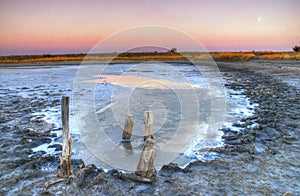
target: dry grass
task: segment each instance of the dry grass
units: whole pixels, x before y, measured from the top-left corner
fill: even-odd
[[[261,58],[264,59],[300,59],[300,52],[256,52],[255,54]]]
[[[286,59],[284,60],[293,59],[300,59],[300,53],[298,52],[213,52],[215,53],[211,53],[212,57],[217,61],[246,61],[252,59]]]
[[[0,63],[3,64],[29,63],[54,62],[68,62],[72,61],[81,62],[82,60],[89,61],[95,61],[108,60],[112,59],[115,61],[134,61],[157,60],[185,60],[189,59],[198,60],[208,60],[212,58],[217,61],[247,61],[253,59],[300,59],[300,52],[214,52],[210,53],[190,52],[176,53],[169,52],[165,53],[125,53],[117,54],[113,53],[101,54],[93,54],[89,55],[83,54],[77,54],[55,55],[34,55],[12,56],[0,56]]]

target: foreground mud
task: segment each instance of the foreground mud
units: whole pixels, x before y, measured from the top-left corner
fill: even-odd
[[[199,161],[191,163],[184,169],[179,168],[176,164],[168,164],[156,173],[152,183],[144,183],[133,180],[130,175],[126,175],[116,170],[106,172],[92,165],[86,165],[80,160],[73,160],[73,176],[67,179],[62,179],[58,176],[59,170],[59,156],[46,156],[44,151],[33,152],[31,149],[45,143],[50,143],[56,136],[51,131],[54,125],[48,124],[36,115],[29,115],[47,107],[60,105],[60,100],[55,97],[45,98],[38,97],[26,98],[12,94],[8,89],[0,101],[1,112],[0,117],[0,195],[7,195],[135,195],[237,195],[300,195],[300,147],[299,143],[300,121],[300,94],[297,81],[295,86],[288,82],[292,78],[300,77],[299,62],[292,62],[293,66],[285,69],[285,64],[280,62],[217,63],[225,77],[229,79],[226,88],[243,90],[243,94],[249,98],[251,103],[259,103],[255,110],[254,115],[240,120],[234,125],[242,130],[238,132],[227,128],[220,130],[224,132],[223,138],[225,144],[222,148],[202,149],[203,152],[217,152],[217,159],[205,162]],[[60,145],[55,146],[58,153],[62,149]],[[5,86],[0,88],[5,92]]]

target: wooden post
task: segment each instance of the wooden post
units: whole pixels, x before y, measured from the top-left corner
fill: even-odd
[[[135,173],[140,176],[148,178],[151,178],[153,174],[154,166],[154,161],[156,154],[156,148],[154,148],[154,140],[149,138],[148,140],[147,138],[145,145],[144,145],[140,160]]]
[[[131,137],[132,129],[133,129],[134,117],[131,115],[127,115],[126,120],[125,118],[125,122],[122,138],[123,140],[130,141]]]
[[[144,141],[145,141],[149,138],[154,139],[153,132],[153,113],[149,111],[147,112],[145,112],[144,119],[145,132]]]
[[[69,106],[70,98],[66,96],[63,96],[62,99],[61,113],[62,119],[62,151],[60,159],[61,176],[63,177],[67,177],[71,175],[72,175],[72,164],[71,160],[72,150],[72,140],[70,135],[69,122]]]

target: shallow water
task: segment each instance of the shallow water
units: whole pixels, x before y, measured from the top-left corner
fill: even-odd
[[[177,138],[168,145],[175,146],[181,137],[181,144],[176,161],[182,166],[194,160],[209,160],[217,158],[214,153],[199,153],[200,148],[214,147],[223,145],[221,137],[223,133],[211,125],[211,97],[218,96],[210,93],[207,79],[201,73],[211,73],[208,67],[203,66],[200,71],[189,65],[176,64],[162,68],[162,66],[153,64],[145,67],[137,64],[115,64],[107,69],[102,73],[108,76],[123,76],[124,82],[120,78],[115,82],[102,80],[97,84],[94,92],[95,100],[94,112],[107,137],[118,147],[128,152],[128,147],[120,143],[124,120],[127,113],[132,113],[135,117],[134,132],[129,150],[138,160],[143,144],[143,112],[150,110],[154,112],[154,134],[156,138],[158,148],[163,147],[167,140],[172,140],[174,133]],[[49,97],[49,102],[61,98],[62,95],[71,96],[75,77],[80,66],[57,66],[42,68],[35,67],[23,69],[0,69],[0,75],[1,81],[0,96],[13,95],[25,97]],[[223,126],[239,131],[236,127],[232,126],[233,123],[246,116],[252,115],[254,105],[250,105],[248,100],[241,92],[225,89],[226,94],[227,112],[224,116]],[[87,163],[95,163],[99,166],[107,167],[90,152],[80,138],[80,134],[85,133],[79,130],[76,125],[81,122],[75,122],[72,107],[70,121],[73,143],[74,158],[81,158]],[[44,144],[33,149],[35,151],[43,150],[50,154],[60,154],[47,146],[60,142],[61,131],[60,112],[60,107],[53,106],[30,115],[45,115],[41,118],[55,125],[53,131],[59,136],[49,144]],[[83,78],[88,84],[100,73],[91,73],[89,78]],[[165,158],[157,156],[158,167],[164,164]],[[192,84],[186,89],[175,85],[183,83]],[[148,83],[146,86],[144,80],[134,80],[134,76],[140,78],[147,78]],[[190,93],[195,93],[196,99],[190,99]],[[176,135],[173,129],[177,130],[181,134]],[[184,128],[179,129],[181,120]],[[182,108],[185,108],[185,113],[180,113]],[[157,88],[162,85],[167,88]],[[190,131],[187,136],[186,131]]]

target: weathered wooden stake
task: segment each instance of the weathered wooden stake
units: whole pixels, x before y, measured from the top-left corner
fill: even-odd
[[[63,177],[67,177],[71,175],[72,175],[72,164],[71,160],[72,150],[72,140],[70,135],[69,122],[69,106],[70,98],[66,96],[63,96],[62,99],[61,113],[62,119],[62,151],[60,159],[61,175]]]
[[[149,111],[147,112],[145,112],[144,119],[145,132],[144,141],[145,141],[149,138],[154,139],[153,132],[153,113]]]
[[[125,118],[125,122],[122,138],[124,140],[129,140],[131,139],[132,129],[133,129],[134,117],[131,115],[127,115],[126,120]]]
[[[135,173],[140,176],[148,178],[151,178],[153,174],[154,168],[154,161],[156,154],[156,148],[154,148],[154,140],[149,138],[148,140],[147,138],[145,145],[144,145],[140,160]]]

